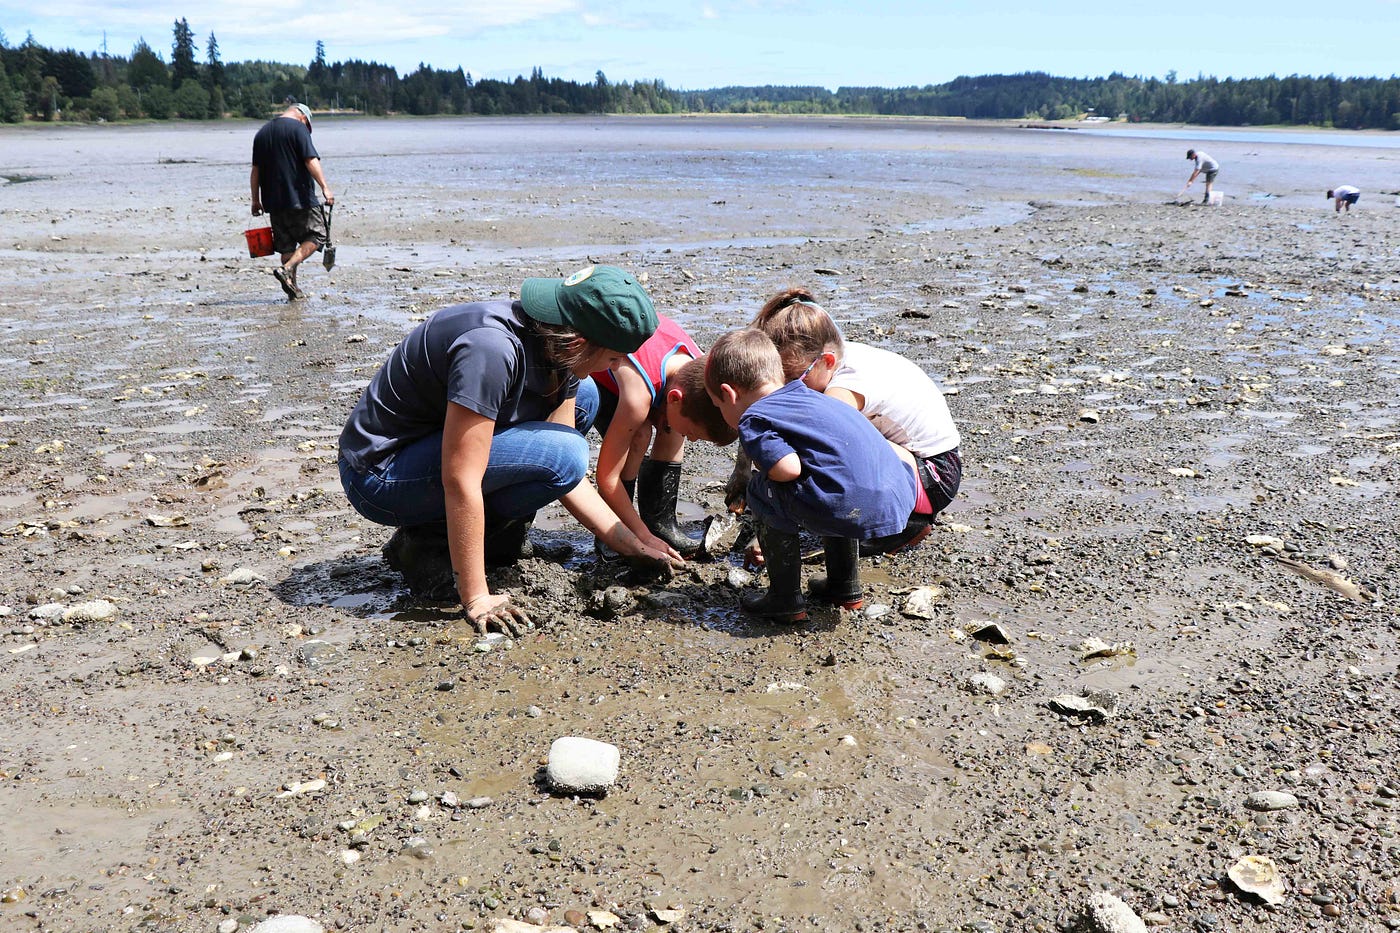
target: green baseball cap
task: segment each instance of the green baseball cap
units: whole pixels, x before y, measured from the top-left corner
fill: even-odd
[[[563,279],[545,278],[526,278],[521,286],[520,301],[526,313],[538,321],[570,327],[587,339],[608,349],[630,353],[636,351],[657,328],[658,318],[651,299],[635,277],[618,267],[592,264]]]

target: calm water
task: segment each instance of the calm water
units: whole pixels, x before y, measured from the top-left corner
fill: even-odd
[[[1036,198],[1152,197],[1179,189],[1189,173],[1183,148],[1206,143],[1223,168],[1219,186],[1240,197],[1256,192],[1316,199],[1315,193],[1344,180],[1372,193],[1393,185],[1400,153],[1400,134],[1273,130],[1190,130],[1178,128],[1088,127],[1056,131],[950,121],[877,119],[671,118],[586,117],[441,119],[323,118],[316,123],[315,140],[341,194],[363,201],[405,195],[425,205],[462,196],[542,188],[584,197],[595,191],[662,191],[668,200],[687,194],[710,201],[790,189],[794,200],[823,200],[833,213],[846,209],[845,189],[961,205]],[[188,195],[246,199],[246,165],[254,121],[220,123],[105,127],[0,127],[0,175],[77,177],[110,187],[119,202],[127,191],[138,197],[175,179],[193,186]],[[40,182],[0,186],[0,208],[37,195]],[[62,189],[44,192],[63,201]]]

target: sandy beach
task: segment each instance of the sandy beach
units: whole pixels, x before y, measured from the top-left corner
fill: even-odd
[[[0,929],[41,931],[243,931],[273,915],[305,915],[332,931],[486,931],[497,918],[605,928],[698,930],[1073,931],[1092,894],[1110,893],[1152,928],[1182,931],[1400,930],[1400,623],[1393,608],[1400,361],[1395,189],[1400,147],[1290,142],[1263,130],[1197,141],[1222,162],[1223,207],[1170,204],[1190,173],[1178,138],[918,121],[586,118],[323,121],[314,134],[336,194],[337,268],[306,264],[303,302],[285,302],[266,261],[247,258],[247,154],[256,125],[0,128],[0,694],[5,710],[0,748]],[[593,556],[590,539],[556,507],[536,525],[535,540],[572,545],[563,561],[531,559],[492,578],[529,605],[541,628],[511,646],[482,644],[457,607],[415,603],[378,554],[390,531],[356,516],[339,490],[335,441],[365,382],[414,321],[451,302],[514,294],[524,276],[564,274],[595,260],[642,274],[657,304],[707,345],[788,284],[809,284],[853,339],[905,352],[946,388],[967,468],[962,493],[918,550],[862,563],[868,606],[793,628],[756,624],[737,612],[739,555],[691,566],[669,583],[639,582]],[[554,738],[578,735],[618,746],[619,783],[600,799],[551,795],[541,769]],[[681,509],[692,531],[718,511],[733,449],[688,450]],[[1269,859],[1281,881],[1275,904],[1243,889],[1228,873],[1249,855]],[[1339,217],[1322,192],[1345,181],[1363,189],[1357,208]]]

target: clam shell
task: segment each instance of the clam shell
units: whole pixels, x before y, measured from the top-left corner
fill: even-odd
[[[1249,855],[1240,859],[1228,871],[1228,877],[1243,892],[1255,895],[1270,904],[1280,904],[1285,898],[1285,891],[1282,877],[1276,864],[1269,857]]]

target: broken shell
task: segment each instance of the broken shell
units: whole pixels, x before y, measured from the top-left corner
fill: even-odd
[[[739,522],[732,514],[726,513],[721,515],[707,517],[705,523],[702,548],[706,554],[715,555],[727,552],[734,544],[740,532]]]
[[[1283,880],[1276,864],[1269,857],[1249,855],[1240,859],[1227,872],[1229,878],[1241,891],[1258,897],[1270,904],[1279,904],[1286,898]]]
[[[944,596],[945,592],[942,587],[934,586],[920,586],[910,592],[902,604],[901,611],[906,617],[921,619],[934,619],[937,614],[937,603]]]
[[[1136,649],[1133,643],[1128,641],[1108,643],[1096,637],[1088,637],[1078,646],[1081,656],[1081,661],[1099,657],[1109,657],[1125,655],[1136,655]]]

